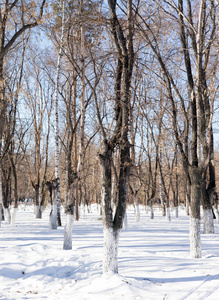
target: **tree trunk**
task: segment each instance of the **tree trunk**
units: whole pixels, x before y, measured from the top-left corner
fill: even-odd
[[[46,182],[47,188],[48,186],[50,200],[51,208],[49,219],[49,228],[52,229],[57,229],[57,181],[56,179],[49,182]]]
[[[105,151],[101,154],[99,154],[101,165],[101,172],[102,178],[101,182],[102,208],[102,215],[104,234],[104,249],[103,272],[105,273],[109,272],[118,273],[118,264],[117,260],[118,256],[118,248],[119,234],[123,224],[126,208],[126,203],[128,196],[128,187],[127,176],[129,172],[129,167],[126,162],[127,160],[127,150],[125,145],[120,154],[120,164],[119,187],[119,199],[114,218],[113,217],[112,204],[111,200],[112,196],[111,192],[112,184],[112,151],[107,143],[105,145]]]
[[[61,31],[60,46],[57,63],[56,77],[55,88],[55,103],[54,107],[55,111],[55,169],[56,189],[56,194],[53,200],[54,201],[55,201],[53,205],[53,218],[57,220],[56,221],[58,226],[61,226],[60,202],[60,180],[59,159],[59,121],[58,100],[58,90],[59,82],[60,70],[60,66],[62,54],[62,50],[64,34],[64,28],[65,8],[65,1],[63,0],[62,3],[62,26]],[[54,228],[55,230],[55,226],[51,226]]]
[[[10,208],[8,207],[4,209],[4,213],[5,217],[7,220],[8,224],[11,224],[11,217]]]
[[[216,191],[215,191],[213,195],[213,201],[212,205],[215,215],[217,222],[219,222],[219,218],[218,203],[218,195]]]
[[[203,213],[204,229],[204,233],[207,234],[213,234],[214,232],[214,224],[213,213],[212,208],[208,209],[203,209]]]
[[[7,100],[5,96],[5,89],[4,70],[4,62],[3,58],[0,58],[0,155],[3,155],[2,154],[2,146],[3,136],[5,125],[6,116],[7,108],[7,104],[8,106]],[[0,53],[4,47],[5,31],[5,26],[1,26],[2,24],[2,22],[0,22]]]
[[[150,202],[150,214],[151,212],[150,217],[152,219],[154,219],[154,215],[153,204],[153,200],[151,197]]]
[[[209,196],[208,189],[207,191],[205,184],[203,188],[202,187],[202,192],[203,210],[203,216],[204,230],[204,234],[213,234],[214,232],[214,223],[213,219],[212,202],[213,195],[211,192]]]
[[[99,155],[100,162],[101,166],[101,198],[102,212],[102,216],[104,235],[104,252],[103,269],[103,273],[106,273],[110,271],[117,273],[118,272],[117,259],[115,257],[115,252],[116,250],[114,244],[116,236],[114,235],[113,226],[113,214],[111,204],[112,173],[111,171],[112,161],[112,151],[107,143],[105,143],[103,153]],[[116,259],[116,263],[115,260]]]
[[[118,243],[120,230],[113,230],[113,228],[104,228],[104,250],[103,269],[103,273],[113,272],[114,273],[118,273]]]
[[[192,258],[201,258],[202,254],[201,251],[201,246],[200,225],[200,210],[201,188],[201,175],[199,170],[198,167],[191,167],[191,202],[190,223],[190,254]]]
[[[67,203],[65,210],[66,216],[66,223],[64,231],[64,240],[63,249],[66,250],[71,250],[72,248],[72,234],[74,219],[74,204],[72,200],[73,194],[72,190],[69,196],[68,194],[68,198]]]
[[[162,215],[165,216],[166,216],[166,210],[164,197],[163,188],[162,179],[160,174],[160,199],[161,203]]]
[[[42,217],[42,210],[41,201],[42,193],[41,195],[41,190],[39,187],[39,196],[38,194],[39,200],[39,205],[37,207],[36,213],[36,217],[37,219],[41,219]]]
[[[55,204],[53,204],[51,208],[49,223],[49,228],[55,230],[57,229],[57,205]]]
[[[35,188],[35,214],[37,219],[40,219],[42,214],[41,213],[40,198],[40,189],[39,185],[35,185],[34,190]]]
[[[74,132],[73,139],[73,147],[74,167],[74,171],[76,175],[77,173],[77,167],[78,163],[77,154],[77,139],[76,120],[76,97],[77,99],[76,88],[77,83],[76,80],[76,76],[74,75],[73,94],[73,126],[75,130]],[[78,178],[76,178],[75,183],[75,219],[78,220],[79,220],[79,213],[78,189]]]
[[[204,233],[207,234],[213,234],[214,232],[213,207],[212,209],[213,199],[214,195],[216,186],[215,169],[214,156],[214,146],[213,131],[211,127],[211,131],[210,152],[210,160],[208,166],[208,171],[209,175],[208,178],[206,174],[205,178],[206,184],[203,185],[202,192],[203,209],[204,221]]]
[[[167,202],[166,215],[166,219],[169,221],[171,221],[171,215],[169,203],[169,199]]]
[[[85,38],[84,28],[84,24],[82,21],[81,26],[81,64],[82,62],[81,69],[81,110],[80,131],[80,137],[79,152],[79,156],[77,170],[77,177],[78,175],[76,190],[76,217],[75,215],[76,220],[79,220],[79,213],[78,209],[79,201],[78,185],[80,184],[81,187],[82,183],[81,180],[84,170],[84,163],[85,147],[84,143],[85,143],[84,131],[85,123],[85,42],[84,38]],[[80,10],[81,18],[83,18],[83,11],[84,13],[83,4],[83,0],[80,0]]]
[[[175,197],[174,198],[175,213],[175,217],[178,218],[179,216],[179,204],[180,206],[179,197],[179,183],[178,166],[178,158],[177,145],[176,148],[176,155],[175,168],[176,172],[175,177],[176,185],[175,183],[176,191],[174,194]]]

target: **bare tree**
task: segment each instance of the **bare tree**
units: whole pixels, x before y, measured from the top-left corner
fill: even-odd
[[[99,154],[102,176],[101,182],[102,214],[104,233],[104,251],[103,272],[118,272],[117,257],[118,259],[118,244],[120,231],[122,227],[126,208],[126,204],[128,197],[128,190],[130,167],[130,147],[128,138],[129,124],[130,94],[130,86],[134,61],[133,38],[133,25],[132,4],[131,0],[127,1],[127,32],[123,27],[117,15],[116,8],[118,2],[109,0],[108,2],[110,13],[110,28],[112,39],[117,55],[117,61],[114,91],[115,118],[116,122],[112,136],[109,139],[104,128],[97,100],[95,96],[98,120],[101,128],[103,143],[102,148]],[[112,154],[117,144],[120,156],[119,163],[118,188],[118,200],[115,215],[113,215],[111,196],[112,190]]]

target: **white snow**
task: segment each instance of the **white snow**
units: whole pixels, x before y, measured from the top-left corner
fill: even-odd
[[[119,274],[108,273],[102,276],[103,240],[103,232],[101,219],[96,206],[92,206],[91,213],[86,213],[85,218],[74,222],[73,233],[73,250],[63,250],[64,226],[55,230],[49,230],[49,208],[43,212],[43,219],[35,219],[33,207],[20,205],[17,213],[15,225],[10,225],[4,220],[0,229],[0,300],[34,299],[87,300],[203,300],[219,300],[219,224],[215,221],[215,233],[210,235],[203,234],[203,225],[201,221],[202,259],[192,259],[189,255],[189,231],[190,221],[184,210],[180,209],[178,219],[172,217],[171,222],[167,222],[158,208],[154,209],[154,219],[145,213],[145,209],[141,207],[141,222],[135,222],[134,209],[131,205],[127,211],[128,223],[128,230],[121,230],[119,242],[118,261]],[[62,210],[63,226],[67,220]]]

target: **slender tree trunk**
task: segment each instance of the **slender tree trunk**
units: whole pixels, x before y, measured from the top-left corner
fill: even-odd
[[[65,182],[66,186],[65,197],[65,207],[66,219],[66,223],[64,231],[64,240],[63,249],[66,250],[71,250],[72,248],[72,232],[74,220],[74,205],[75,203],[74,198],[74,194],[76,177],[73,171],[72,164],[72,150],[74,146],[74,134],[73,130],[70,130],[71,118],[71,109],[70,111],[71,96],[69,96],[69,101],[67,110],[68,112],[67,125],[67,129],[69,133],[67,138],[66,157],[66,167]],[[77,83],[75,81],[74,79],[73,86]],[[73,96],[74,98],[74,88],[73,90]],[[73,106],[75,100],[73,99]],[[74,111],[73,113],[73,120],[74,118]],[[76,129],[74,125],[74,129],[76,132]]]
[[[84,136],[85,116],[85,51],[84,30],[84,24],[82,21],[81,30],[81,60],[82,64],[81,68],[82,72],[81,77],[81,108],[80,137],[79,152],[79,156],[77,170],[78,181],[76,189],[76,220],[79,220],[78,203],[79,201],[78,196],[79,198],[78,187],[79,182],[80,180],[80,185],[82,184],[81,180],[84,169],[84,162],[85,148],[84,143],[85,141]],[[81,18],[83,18],[83,0],[80,0],[80,8]]]
[[[56,77],[55,88],[55,106],[54,104],[55,112],[55,176],[57,187],[56,196],[54,200],[55,201],[53,205],[53,215],[54,219],[57,219],[57,226],[61,226],[60,202],[60,180],[59,159],[59,122],[58,101],[58,88],[59,84],[60,66],[62,54],[62,50],[64,34],[64,29],[65,9],[65,1],[63,0],[62,3],[62,26],[61,31],[60,46],[57,63]]]
[[[13,159],[11,156],[11,164],[13,173],[14,181],[14,207],[12,211],[11,224],[14,225],[15,223],[16,215],[18,208],[18,195],[17,178],[17,173],[15,165],[13,161]]]
[[[213,234],[214,232],[214,224],[213,213],[212,208],[208,209],[204,209],[203,211],[203,215],[204,229],[204,233],[207,234]]]
[[[5,88],[4,71],[4,67],[3,58],[0,58],[0,155],[2,152],[2,143],[6,117],[7,107],[8,104],[5,95]],[[4,37],[5,26],[4,29],[1,25],[2,22],[0,22],[0,53],[4,47],[4,41],[5,35]]]
[[[0,227],[1,225],[1,221],[3,217],[2,213],[3,211],[3,198],[2,179],[2,168],[1,164],[2,156],[2,143],[4,130],[5,124],[6,113],[7,107],[7,103],[5,95],[5,89],[3,65],[3,59],[4,58],[0,59]],[[1,52],[4,47],[5,31],[5,26],[2,25],[2,22],[0,22],[0,50]]]
[[[79,206],[78,189],[78,179],[77,168],[78,164],[77,151],[77,138],[76,121],[77,123],[76,116],[76,96],[77,98],[76,91],[76,87],[77,83],[76,81],[76,77],[73,73],[74,77],[73,92],[73,126],[75,130],[74,132],[73,141],[73,147],[74,167],[74,171],[76,175],[77,173],[77,177],[75,181],[75,219],[78,220],[79,220]]]

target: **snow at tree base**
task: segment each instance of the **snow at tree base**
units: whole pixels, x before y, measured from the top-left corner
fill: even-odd
[[[175,212],[171,210],[171,222],[167,221],[158,207],[154,207],[154,219],[150,218],[143,207],[140,207],[141,218],[139,222],[135,222],[134,208],[131,204],[128,208],[127,213],[128,228],[120,233],[118,256],[118,274],[108,273],[103,276],[103,229],[100,215],[96,206],[91,206],[91,213],[86,212],[79,221],[74,222],[72,241],[72,250],[63,250],[64,225],[67,223],[63,208],[61,210],[63,225],[56,230],[50,230],[48,225],[50,211],[49,207],[44,211],[42,219],[35,219],[33,206],[18,205],[16,224],[10,225],[3,220],[0,232],[0,300],[34,299],[95,300],[195,300],[219,300],[219,223],[215,222],[215,233],[210,235],[204,234],[203,217],[201,222],[202,259],[192,259],[190,255],[189,234],[190,220],[184,207],[179,210],[179,218],[175,218]]]

